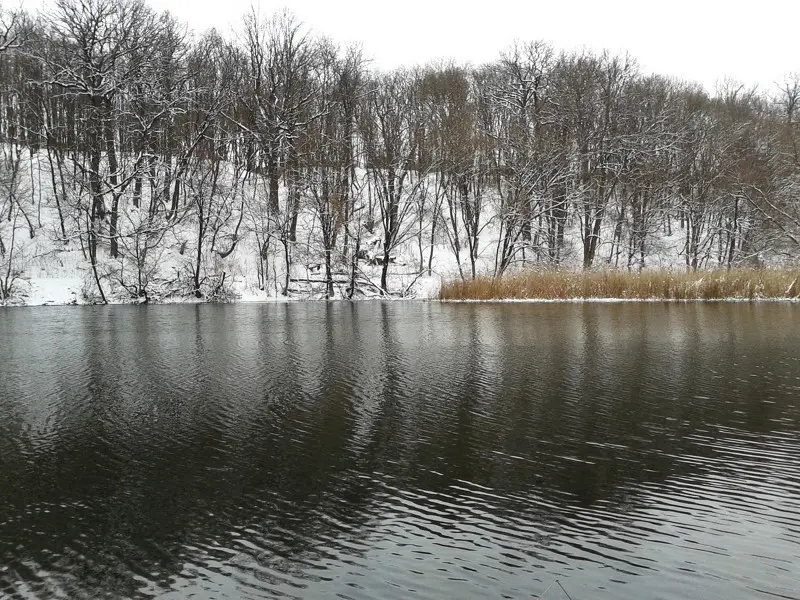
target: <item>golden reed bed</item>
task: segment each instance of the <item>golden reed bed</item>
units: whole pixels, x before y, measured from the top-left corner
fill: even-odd
[[[611,299],[718,300],[794,299],[800,296],[800,271],[777,269],[740,269],[686,272],[669,270],[659,270],[636,272],[608,270],[576,272],[567,270],[549,269],[527,271],[498,278],[484,277],[463,281],[459,280],[443,283],[439,295],[440,300],[484,300],[529,299],[554,300],[607,298]]]

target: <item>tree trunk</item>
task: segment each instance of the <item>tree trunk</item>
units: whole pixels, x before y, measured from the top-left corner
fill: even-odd
[[[50,135],[47,135],[46,145],[54,196],[56,203],[62,239],[66,241],[67,237],[65,229],[64,217],[63,215],[56,177],[55,168],[53,160],[53,152]],[[62,189],[64,184],[62,176]],[[61,166],[59,163],[59,171],[61,170]],[[66,195],[64,191],[64,199]],[[57,161],[59,158],[57,155]]]
[[[195,266],[193,277],[194,294],[197,299],[201,298],[202,294],[200,288],[200,275],[202,260],[202,250],[205,231],[204,209],[202,203],[198,201],[198,227],[197,248]]]
[[[728,248],[729,248],[727,260],[727,268],[731,269],[735,254],[735,250],[737,241],[739,204],[738,196],[734,201],[734,214],[732,223],[728,238]]]
[[[390,254],[389,247],[385,246],[384,248],[382,269],[381,274],[381,289],[383,290],[384,294],[388,295],[388,270],[390,259]]]
[[[143,184],[141,175],[136,175],[134,182],[134,188],[132,201],[134,208],[140,208],[142,193],[142,188]]]
[[[331,249],[326,247],[325,254],[326,284],[326,299],[332,299],[334,295],[333,281],[332,277],[331,258]]]
[[[281,240],[284,250],[284,255],[286,266],[285,280],[284,283],[283,295],[286,296],[288,295],[289,286],[290,282],[290,253],[288,240],[283,236]]]
[[[290,215],[289,232],[289,241],[293,243],[296,242],[296,236],[300,205],[299,198],[297,163],[297,158],[294,152],[291,152],[287,162],[288,170],[288,196],[289,202],[288,210]]]
[[[93,266],[96,262],[97,248],[97,233],[100,229],[100,225],[105,213],[101,183],[99,178],[100,160],[100,152],[95,150],[91,158],[90,186],[92,201],[90,212],[89,235],[88,243],[90,259]]]
[[[112,258],[118,258],[118,214],[120,197],[118,172],[119,168],[117,157],[113,121],[111,116],[114,110],[110,100],[106,100],[106,105],[107,119],[105,125],[106,151],[109,169],[109,178],[112,188],[112,203],[111,207],[109,231],[110,243],[110,254]]]
[[[279,211],[279,175],[277,158],[276,154],[277,150],[270,152],[267,158],[267,165],[269,190],[268,199],[270,212],[273,216],[273,218],[277,218]]]

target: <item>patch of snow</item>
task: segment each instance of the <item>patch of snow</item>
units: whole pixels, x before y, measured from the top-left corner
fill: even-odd
[[[82,279],[78,278],[31,278],[21,286],[25,304],[31,306],[62,305],[69,305],[81,303],[81,292],[83,285]]]

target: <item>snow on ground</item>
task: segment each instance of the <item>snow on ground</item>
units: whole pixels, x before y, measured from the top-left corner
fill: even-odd
[[[18,224],[13,267],[17,272],[14,297],[8,304],[46,305],[57,304],[87,304],[99,301],[98,291],[80,237],[74,234],[75,215],[67,217],[68,241],[59,241],[59,221],[51,190],[43,183],[51,180],[48,163],[34,156],[29,172],[35,185],[29,182],[20,189],[32,190],[27,205],[36,224],[36,235],[31,239],[26,228]],[[240,242],[225,259],[211,251],[204,260],[202,271],[210,290],[224,271],[226,299],[251,302],[321,299],[325,297],[324,272],[316,215],[309,208],[301,214],[290,276],[292,280],[288,297],[281,294],[286,272],[280,245],[276,242],[264,264],[259,262],[259,246],[253,232],[257,216],[247,215],[239,232]],[[417,234],[417,226],[410,221],[408,235],[392,254],[394,261],[389,270],[389,287],[395,297],[436,298],[442,282],[471,275],[469,255],[463,248],[458,261],[440,219],[438,233],[431,239],[429,221],[424,223],[421,248]],[[148,255],[149,300],[159,302],[197,302],[188,289],[196,255],[196,225],[189,217],[164,237],[164,241]],[[132,259],[111,259],[105,246],[98,251],[99,268],[109,303],[127,303],[140,301],[131,291]],[[382,242],[379,224],[372,233],[364,233],[360,246],[368,253],[367,260],[359,261],[359,298],[379,296],[381,266],[375,263]],[[646,266],[654,268],[683,268],[683,232],[674,226],[670,237],[661,232],[652,234]],[[499,235],[498,207],[486,202],[475,271],[480,274],[492,274],[497,260]],[[603,241],[597,251],[596,265],[624,268],[628,259],[624,249],[612,254],[613,219],[609,218],[601,235]],[[579,268],[581,261],[581,242],[578,222],[569,223],[562,254],[564,266]],[[335,298],[346,298],[350,265],[342,259],[334,263]],[[122,208],[121,226],[141,218],[137,209],[125,204]],[[524,261],[512,266],[511,271],[531,267],[536,259],[529,254]],[[259,273],[265,266],[268,277],[267,286],[259,286]],[[226,243],[232,236],[232,228],[221,230],[220,239]],[[4,226],[8,232],[8,223],[0,223],[0,234]],[[4,268],[0,256],[0,274]]]
[[[21,295],[25,304],[30,306],[51,305],[66,305],[77,304],[81,302],[81,290],[83,286],[82,280],[78,278],[32,278],[21,285]]]

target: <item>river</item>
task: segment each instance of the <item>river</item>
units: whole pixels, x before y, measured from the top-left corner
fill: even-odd
[[[362,302],[277,304],[22,308],[0,310],[0,598],[107,598],[565,598],[580,599],[800,598],[800,305],[780,303],[459,304]]]

